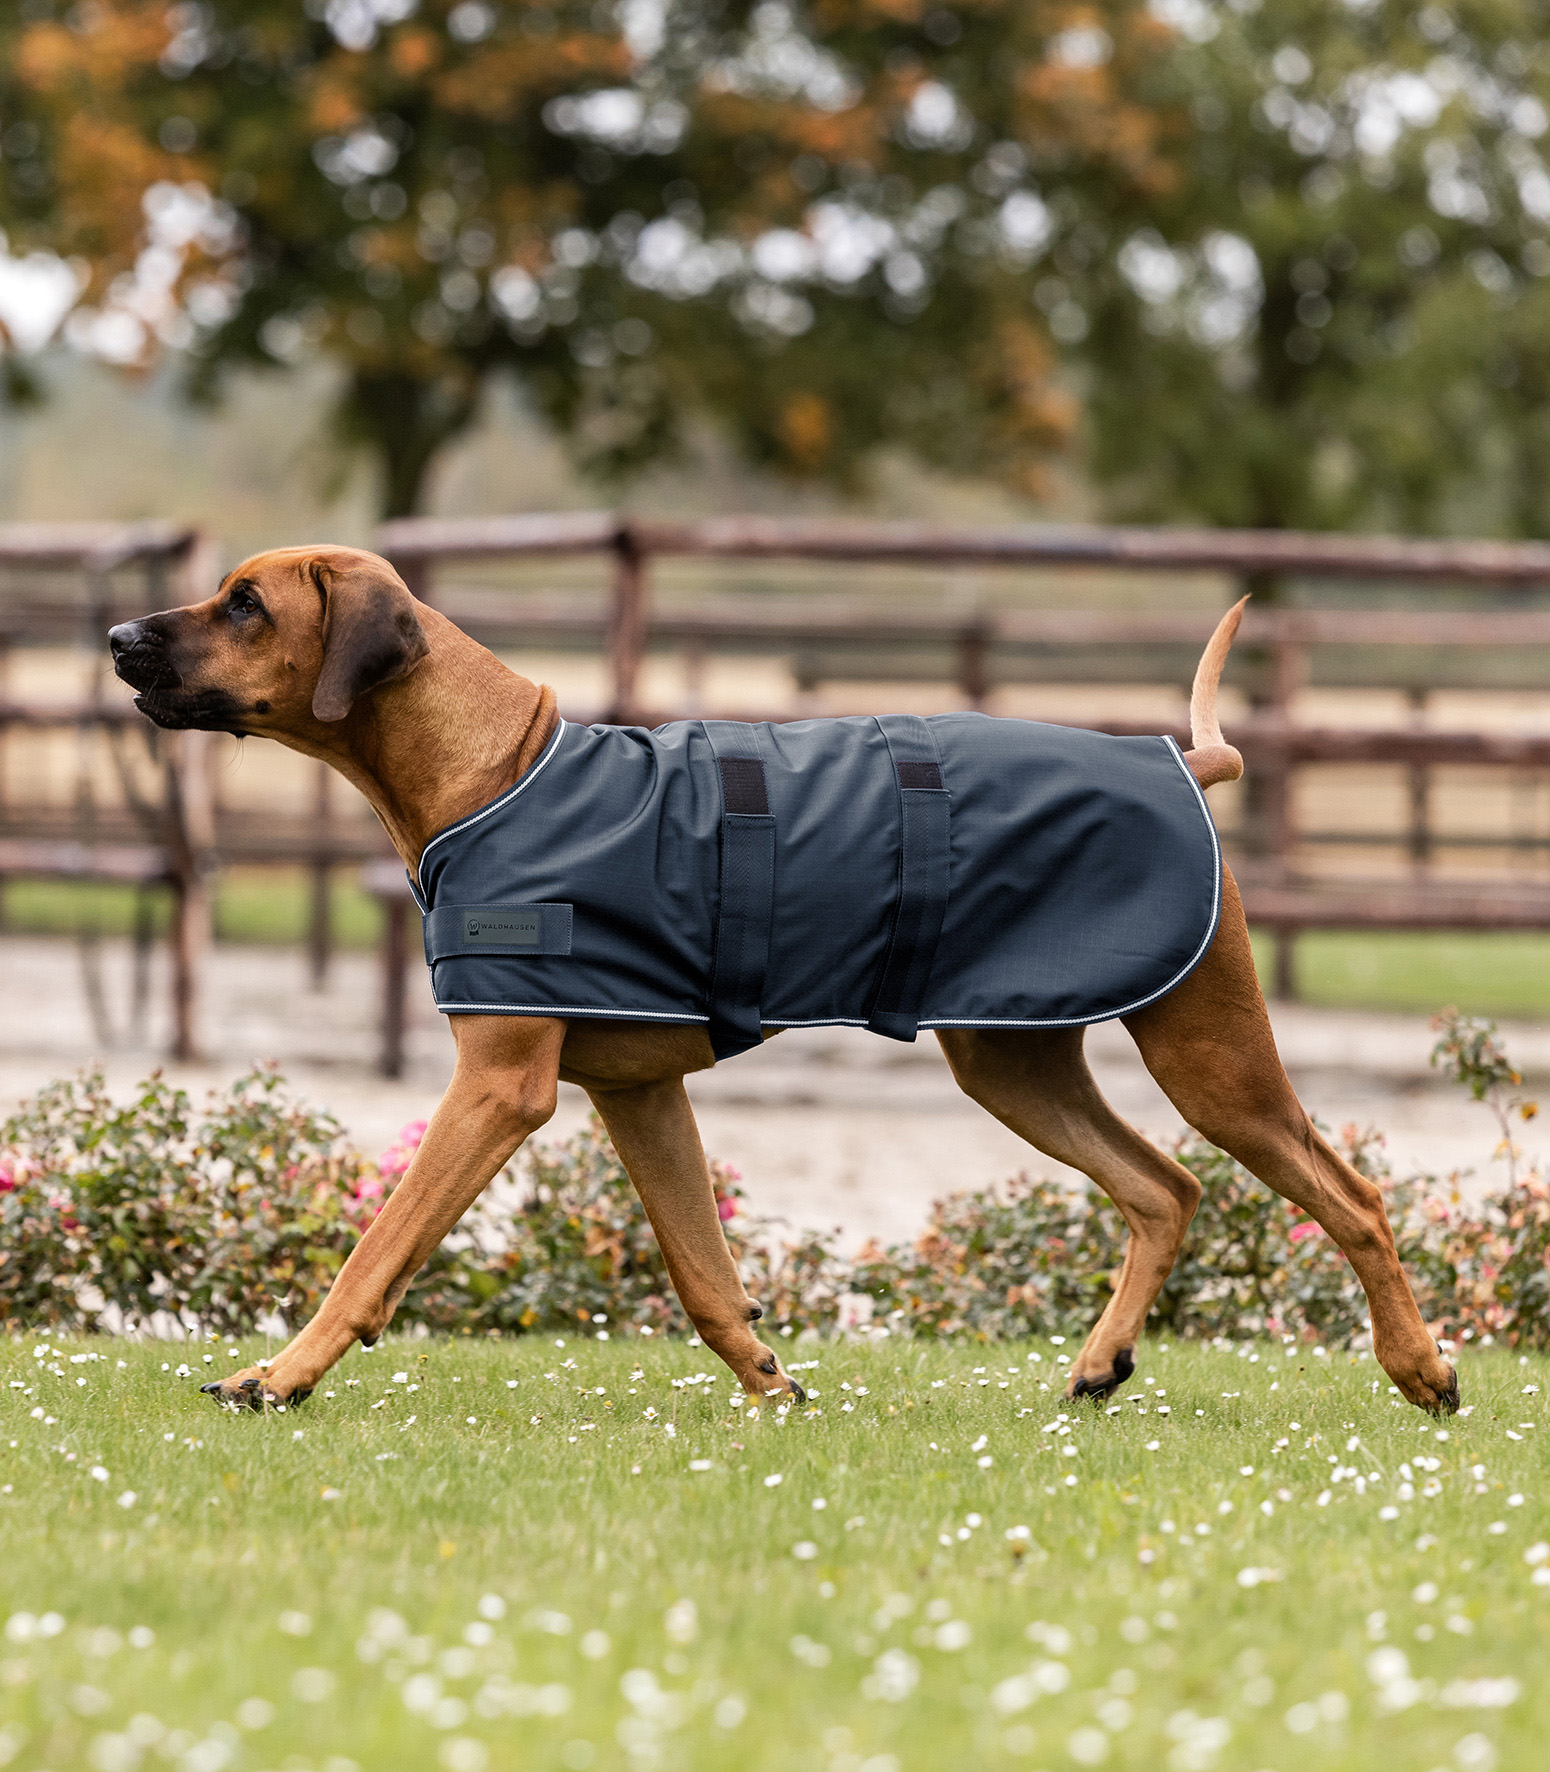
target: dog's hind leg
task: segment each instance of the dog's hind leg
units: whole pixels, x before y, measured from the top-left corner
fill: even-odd
[[[1071,1369],[1067,1394],[1106,1397],[1130,1376],[1134,1366],[1134,1347],[1155,1297],[1174,1265],[1201,1192],[1198,1181],[1119,1118],[1101,1095],[1084,1058],[1081,1028],[1015,1031],[944,1030],[938,1035],[955,1077],[964,1091],[1041,1152],[1086,1174],[1114,1201],[1131,1231],[1123,1266],[1112,1296]]]
[[[1226,869],[1220,928],[1205,959],[1175,991],[1125,1022],[1152,1074],[1188,1123],[1287,1199],[1311,1215],[1346,1254],[1364,1289],[1372,1312],[1375,1357],[1410,1402],[1434,1412],[1453,1411],[1459,1402],[1456,1376],[1428,1335],[1400,1264],[1380,1190],[1346,1163],[1315,1130],[1283,1070],[1257,979],[1239,894]]]
[[[673,1078],[618,1087],[588,1085],[589,1094],[642,1201],[661,1248],[676,1293],[701,1339],[729,1366],[747,1393],[758,1400],[777,1392],[805,1402],[803,1389],[784,1372],[775,1354],[758,1339],[751,1326],[763,1313],[747,1294],[725,1240],[706,1159],[682,1078]]]

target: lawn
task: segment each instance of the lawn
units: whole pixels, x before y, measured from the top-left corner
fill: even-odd
[[[302,868],[249,866],[224,869],[217,881],[214,917],[217,938],[269,945],[296,945],[305,941],[310,924],[311,886]],[[83,928],[106,937],[128,937],[136,926],[136,891],[122,885],[10,879],[0,889],[5,929],[13,933],[49,935],[73,934]],[[377,902],[360,889],[355,868],[337,869],[331,882],[330,909],[334,940],[344,948],[371,948],[380,938],[382,919]],[[164,888],[151,893],[151,925],[162,934],[170,923],[171,898]]]
[[[1144,1346],[1123,1404],[1065,1408],[1058,1397],[1069,1345],[804,1341],[785,1346],[814,1393],[809,1411],[736,1410],[720,1364],[694,1343],[590,1338],[441,1342],[401,1339],[349,1357],[305,1407],[263,1418],[224,1416],[194,1388],[206,1375],[264,1350],[13,1338],[0,1345],[8,1417],[0,1535],[6,1641],[0,1645],[0,1759],[26,1772],[259,1769],[619,1772],[931,1772],[958,1767],[1256,1772],[1538,1769],[1550,1727],[1550,1600],[1544,1403],[1550,1360],[1472,1349],[1462,1356],[1466,1414],[1440,1425],[1399,1404],[1369,1358],[1269,1346]]]
[[[1467,1014],[1542,1019],[1550,1010],[1550,935],[1513,932],[1327,932],[1307,933],[1297,938],[1294,963],[1299,998],[1320,1007],[1430,1013],[1447,1004]],[[1271,948],[1268,939],[1256,937],[1254,946],[1262,984],[1268,992],[1271,985]]]

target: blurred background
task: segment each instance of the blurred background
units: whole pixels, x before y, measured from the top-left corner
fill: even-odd
[[[96,1057],[122,1082],[167,1056],[194,1082],[273,1056],[371,1148],[438,1099],[452,1048],[429,999],[412,912],[375,820],[347,785],[273,745],[149,732],[104,663],[108,622],[210,592],[221,571],[257,548],[319,539],[380,547],[426,595],[583,719],[978,709],[1132,731],[1181,730],[1197,651],[1227,602],[1255,593],[1224,703],[1249,779],[1212,797],[1246,892],[1281,1043],[1305,1098],[1327,1123],[1380,1123],[1402,1159],[1440,1170],[1481,1159],[1487,1135],[1429,1084],[1427,1015],[1448,1004],[1510,1018],[1521,1063],[1550,1064],[1550,563],[1550,55],[1528,0],[1416,7],[1377,0],[1154,0],[1150,5],[1001,0],[588,0],[11,0],[0,15],[0,950],[12,1012],[0,1026],[0,1098]],[[957,1097],[935,1050],[822,1031],[783,1039],[694,1084],[708,1146],[743,1165],[763,1205],[894,1235],[933,1193],[1015,1172],[1029,1153]],[[1115,1029],[1095,1032],[1095,1064],[1120,1110],[1158,1134],[1176,1124]]]

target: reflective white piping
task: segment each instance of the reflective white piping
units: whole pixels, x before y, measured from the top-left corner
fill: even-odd
[[[528,1014],[557,1017],[566,1015],[615,1018],[642,1021],[667,1021],[708,1023],[710,1016],[703,1014],[641,1009],[616,1009],[587,1006],[464,1002],[437,1002],[436,1007],[443,1013],[474,1011],[495,1013]]]
[[[805,1027],[850,1026],[865,1027],[869,1024],[865,1018],[841,1017],[824,1017],[812,1019],[766,1018],[761,1017],[761,1026],[790,1029]]]
[[[561,716],[555,733],[539,759],[510,790],[488,805],[456,822],[434,836],[424,847],[415,871],[414,882],[422,894],[421,873],[425,858],[435,845],[492,815],[506,805],[515,797],[527,789],[555,754],[568,725]]]

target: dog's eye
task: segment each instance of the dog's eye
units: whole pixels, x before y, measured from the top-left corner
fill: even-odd
[[[230,594],[227,607],[230,614],[237,616],[247,616],[261,613],[261,606],[256,598],[246,589],[238,588]]]

